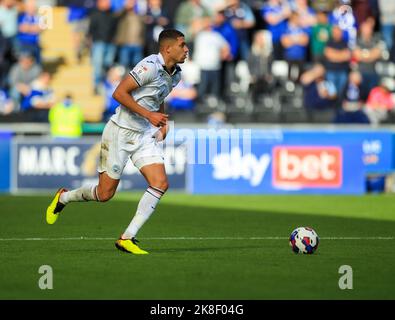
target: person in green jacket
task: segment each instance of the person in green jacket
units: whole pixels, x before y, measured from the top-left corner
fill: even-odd
[[[322,11],[317,13],[317,24],[312,28],[311,43],[311,49],[312,57],[315,62],[323,62],[323,54],[326,44],[330,38],[331,34],[331,27],[328,21],[328,16],[326,12]]]
[[[52,137],[61,138],[79,138],[82,134],[82,126],[84,119],[83,114],[81,108],[78,104],[75,104],[71,95],[67,94],[64,100],[58,103],[51,108],[49,112],[49,120],[51,132]]]

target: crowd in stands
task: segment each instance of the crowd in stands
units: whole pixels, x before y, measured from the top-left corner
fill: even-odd
[[[77,60],[81,61],[84,55],[89,54],[93,68],[94,94],[105,96],[103,121],[109,118],[117,106],[111,95],[115,87],[134,65],[146,55],[158,52],[158,34],[165,28],[176,28],[184,33],[190,50],[188,61],[183,66],[183,79],[166,101],[170,110],[186,110],[198,113],[205,108],[212,114],[222,113],[220,119],[232,111],[252,114],[251,121],[260,119],[254,115],[280,114],[285,110],[304,110],[308,121],[314,121],[314,115],[329,111],[330,117],[326,120],[337,123],[381,123],[394,121],[395,87],[393,68],[385,67],[395,62],[395,1],[380,0],[198,0],[64,0],[57,3],[69,8],[68,22],[73,25],[73,43]],[[45,121],[49,110],[56,102],[50,87],[51,75],[44,71],[40,51],[40,29],[36,1],[0,0],[0,114],[24,112],[34,121]]]
[[[38,9],[38,2],[34,0],[28,0],[23,2],[15,0],[0,0],[0,114],[6,115],[13,113],[24,113],[26,120],[42,122],[48,121],[48,111],[52,106],[54,102],[54,96],[50,87],[51,75],[43,69],[42,64],[40,44],[39,38],[42,31]]]

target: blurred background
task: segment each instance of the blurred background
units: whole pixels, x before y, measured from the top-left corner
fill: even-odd
[[[192,192],[257,193],[356,193],[394,191],[395,59],[395,1],[381,0],[269,0],[263,1],[209,0],[0,0],[0,131],[1,163],[7,174],[1,178],[0,189],[4,191],[47,190],[66,184],[69,188],[95,178],[95,166],[98,155],[98,142],[105,123],[118,105],[111,96],[119,82],[144,56],[158,52],[157,36],[165,28],[177,28],[185,34],[190,51],[188,61],[182,65],[182,80],[166,100],[167,110],[175,124],[176,133],[185,128],[196,130],[225,128],[237,130],[251,130],[252,148],[247,155],[234,148],[209,159],[210,166],[189,166],[186,160],[189,152],[177,135],[171,148],[167,167],[173,187]],[[123,188],[144,188],[144,182],[131,167],[127,172]],[[256,167],[250,166],[249,155],[255,157]],[[261,170],[261,179],[253,178],[256,170]],[[200,183],[194,176],[207,179]]]

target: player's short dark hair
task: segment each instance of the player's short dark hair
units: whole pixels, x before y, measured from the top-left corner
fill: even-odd
[[[159,46],[163,45],[163,43],[167,40],[177,40],[177,38],[181,37],[185,37],[183,33],[175,29],[165,29],[159,34],[159,38],[158,43],[159,41]]]

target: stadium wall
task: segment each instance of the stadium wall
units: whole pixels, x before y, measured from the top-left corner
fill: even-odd
[[[191,193],[212,194],[362,194],[372,190],[381,191],[382,180],[395,171],[395,129],[352,129],[311,129],[307,128],[291,129],[282,128],[266,129],[245,127],[219,130],[180,128],[171,131],[165,146],[166,169],[169,175],[169,182],[172,189],[184,190]],[[11,136],[10,132],[2,132],[0,136],[1,157],[0,162],[3,172],[0,178],[0,191],[5,192],[46,191],[55,189],[61,186],[73,188],[85,183],[97,183],[96,167],[99,156],[100,144],[100,136],[86,137],[76,140],[55,140],[46,136],[25,137]],[[147,183],[132,165],[127,164],[120,187],[121,190],[144,189]],[[375,187],[374,183],[381,185]]]

